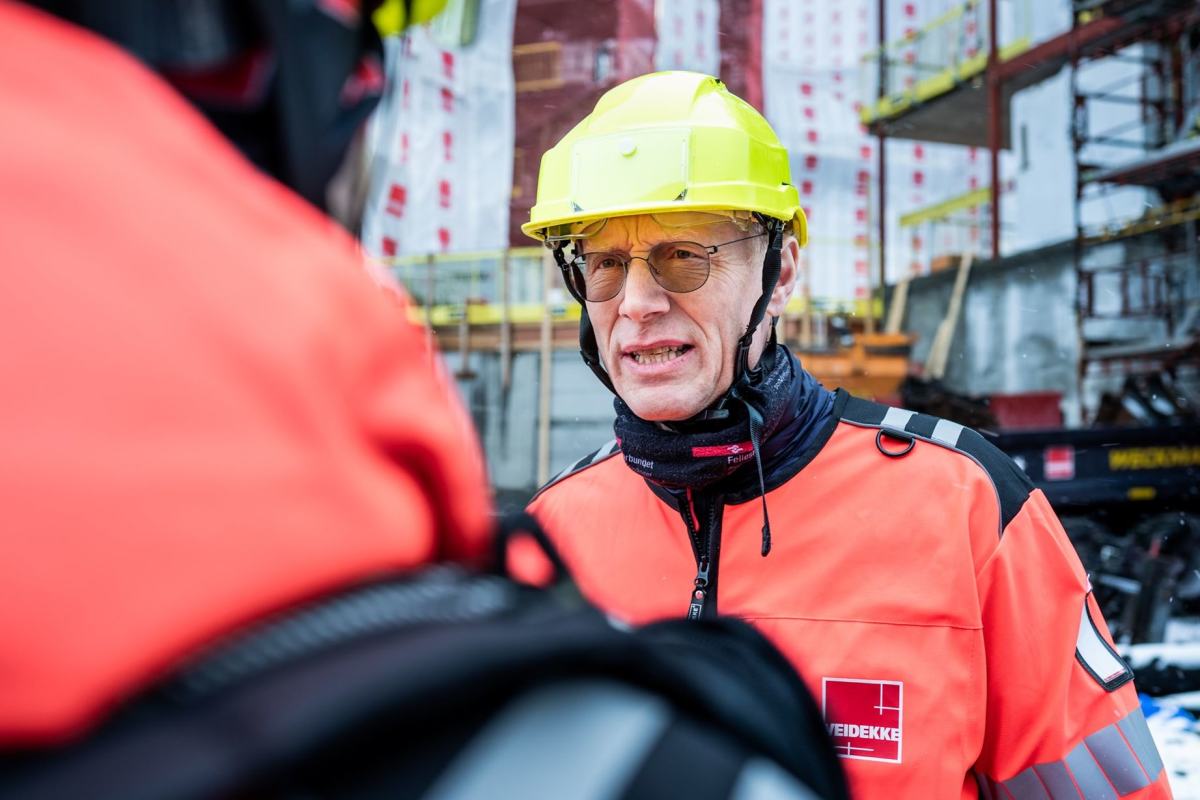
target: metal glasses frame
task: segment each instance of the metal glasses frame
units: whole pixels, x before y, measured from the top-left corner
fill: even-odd
[[[630,264],[635,260],[644,260],[650,269],[650,273],[656,284],[665,290],[677,294],[684,294],[696,291],[705,285],[711,272],[711,256],[716,253],[723,247],[768,235],[768,231],[758,233],[713,245],[707,245],[697,242],[685,240],[673,240],[658,243],[651,247],[651,251],[663,245],[693,245],[703,250],[707,256],[704,280],[694,288],[680,291],[671,289],[663,285],[649,260],[649,256],[635,256],[631,254],[623,254],[618,251],[602,251],[580,252],[567,261],[568,265],[580,271],[583,292],[587,302],[606,302],[618,296],[624,287],[628,277]],[[622,278],[615,291],[610,296],[600,299],[586,298],[586,280],[582,280],[582,268],[587,255],[606,254],[619,257],[623,273]]]

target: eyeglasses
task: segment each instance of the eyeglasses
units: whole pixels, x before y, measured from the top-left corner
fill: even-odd
[[[631,262],[639,259],[647,262],[652,277],[660,287],[673,293],[687,293],[702,288],[710,274],[711,258],[720,248],[766,235],[764,232],[714,245],[707,245],[684,241],[670,241],[656,244],[644,258],[616,251],[581,253],[568,262],[567,279],[575,293],[590,302],[603,302],[616,297],[624,286]]]

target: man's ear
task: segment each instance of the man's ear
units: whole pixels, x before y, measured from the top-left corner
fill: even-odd
[[[781,265],[779,278],[767,307],[766,314],[771,317],[781,317],[794,290],[798,275],[799,263],[799,243],[793,235],[786,235],[781,251]]]

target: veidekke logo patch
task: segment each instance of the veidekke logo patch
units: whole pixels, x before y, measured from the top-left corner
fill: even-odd
[[[822,678],[822,713],[828,731],[840,756],[846,758],[894,763],[900,763],[902,751],[903,682],[895,681],[833,678]]]

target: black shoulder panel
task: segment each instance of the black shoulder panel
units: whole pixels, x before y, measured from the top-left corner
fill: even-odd
[[[974,460],[988,475],[995,488],[1001,512],[1001,533],[1020,510],[1034,488],[1032,483],[1022,470],[1005,454],[972,429],[950,421],[849,396],[841,410],[841,421],[862,427],[878,428],[896,435],[902,439],[916,439],[932,443],[960,453]]]
[[[973,429],[964,428],[956,449],[967,454],[976,460],[988,474],[995,486],[999,495],[1002,515],[1001,525],[1003,530],[1017,514],[1035,487],[1029,478],[1010,457]]]
[[[548,489],[572,475],[590,467],[620,452],[620,444],[614,439],[571,465],[559,473],[537,491],[530,502]]]

